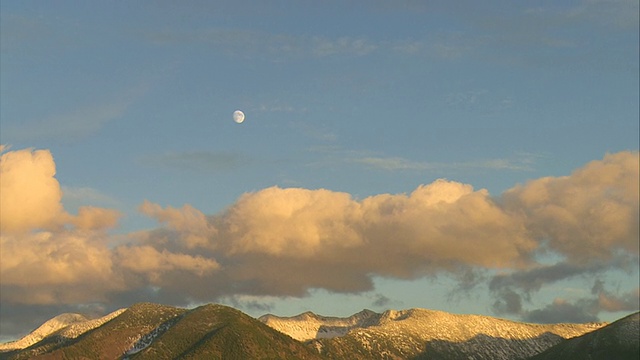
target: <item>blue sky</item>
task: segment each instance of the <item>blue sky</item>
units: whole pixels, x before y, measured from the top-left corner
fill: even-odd
[[[10,339],[61,310],[103,312],[141,300],[177,304],[224,302],[256,316],[269,312],[287,316],[308,310],[331,315],[348,315],[364,308],[375,309],[421,307],[460,313],[479,313],[540,322],[559,312],[569,320],[611,320],[638,309],[637,186],[639,141],[638,1],[616,0],[555,1],[549,2],[355,1],[71,2],[3,1],[1,6],[0,133],[3,150],[3,198],[27,199],[8,181],[13,159],[56,170],[43,178],[42,201],[54,207],[49,218],[3,228],[3,264],[0,286],[16,295],[2,297],[2,336]],[[620,232],[609,223],[579,224],[562,231],[540,209],[561,208],[578,217],[599,201],[618,209]],[[110,260],[98,273],[114,276],[77,278],[86,259],[64,265],[74,254],[65,244]],[[452,209],[428,209],[415,218],[384,218],[383,203],[411,214],[421,196],[440,198]],[[504,257],[474,259],[459,252],[473,251],[461,244],[455,253],[443,250],[461,236],[482,248],[505,248]],[[495,210],[504,236],[473,235],[475,220]],[[59,270],[62,278],[35,286],[26,279],[38,268]],[[408,257],[412,252],[436,254],[389,265],[366,256]],[[39,262],[21,261],[18,245],[44,256]],[[7,199],[3,204],[3,223],[18,213]],[[232,112],[240,108],[247,116],[243,124],[233,123]],[[117,283],[113,286],[89,286],[95,297],[83,293],[86,283]],[[130,261],[144,253],[155,260],[141,265]],[[555,196],[536,203],[540,189]],[[15,177],[39,183],[25,170]],[[602,257],[577,251],[592,246]],[[299,219],[289,208],[309,210]],[[49,243],[34,240],[38,234],[49,236]],[[446,228],[450,237],[429,233]],[[367,218],[369,203],[379,212]],[[269,277],[269,265],[283,273]],[[298,280],[279,278],[302,272]],[[192,286],[176,284],[198,277]],[[627,177],[606,177],[612,170]]]

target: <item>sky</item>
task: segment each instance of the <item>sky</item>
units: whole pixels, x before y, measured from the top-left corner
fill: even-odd
[[[374,310],[422,308],[465,314],[480,314],[536,323],[613,321],[639,309],[639,8],[637,0],[513,1],[183,1],[105,2],[63,1],[1,1],[0,6],[0,185],[0,341],[18,338],[60,312],[74,312],[97,316],[142,301],[189,307],[212,302],[233,306],[255,317],[267,313],[288,316],[310,310],[323,315],[347,316],[366,308]],[[235,109],[246,114],[243,124],[233,122]]]

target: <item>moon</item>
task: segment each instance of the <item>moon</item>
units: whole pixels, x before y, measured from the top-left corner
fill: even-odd
[[[240,110],[236,110],[233,114],[233,120],[237,123],[239,124],[243,122],[245,118],[245,114]]]

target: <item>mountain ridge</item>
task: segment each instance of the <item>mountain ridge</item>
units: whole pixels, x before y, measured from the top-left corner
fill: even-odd
[[[389,310],[379,313],[366,309],[347,317],[322,316],[309,311],[291,317],[281,317],[269,313],[256,319],[234,308],[217,304],[208,304],[189,309],[150,303],[137,303],[128,308],[119,310],[101,318],[92,320],[77,314],[63,314],[48,321],[20,340],[0,345],[0,359],[58,359],[71,358],[138,359],[203,358],[223,359],[259,359],[264,358],[297,359],[523,359],[547,360],[554,357],[554,352],[578,353],[581,348],[595,348],[593,341],[609,346],[624,346],[633,356],[639,355],[638,334],[640,315],[636,313],[610,324],[602,323],[570,324],[531,324],[480,315],[465,315],[418,308],[401,310]],[[571,345],[578,340],[582,346]],[[534,357],[549,353],[548,357]]]
[[[601,328],[606,323],[568,324],[531,324],[479,315],[452,314],[440,311],[415,308],[403,310],[388,310],[376,315],[368,314],[369,323],[363,324],[355,324],[338,336],[318,336],[309,340],[309,330],[304,341],[321,353],[333,358],[367,359],[376,358],[383,354],[388,357],[402,359],[417,357],[436,358],[443,354],[452,353],[457,354],[454,358],[463,358],[473,355],[473,359],[511,359],[532,356],[567,339]],[[284,318],[269,317],[260,319],[269,325],[294,337],[301,337],[301,330],[318,329],[318,335],[325,324],[319,324],[319,317],[297,315],[292,317]],[[350,319],[354,316],[342,319]]]

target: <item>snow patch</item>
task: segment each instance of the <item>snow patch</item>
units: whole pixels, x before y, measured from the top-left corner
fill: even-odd
[[[274,329],[286,334],[299,341],[304,341],[313,339],[341,337],[346,335],[350,330],[354,329],[363,328],[377,323],[381,315],[366,309],[347,318],[322,316],[309,312],[303,313],[299,315],[291,317],[279,317],[271,314],[260,317],[259,320]]]
[[[126,309],[119,309],[103,317],[96,319],[90,319],[83,315],[71,313],[67,313],[59,315],[49,320],[29,334],[22,338],[16,341],[0,344],[0,351],[7,351],[24,349],[50,336],[55,336],[59,337],[59,341],[63,341],[75,338],[83,334],[88,331],[98,327],[122,313]]]

